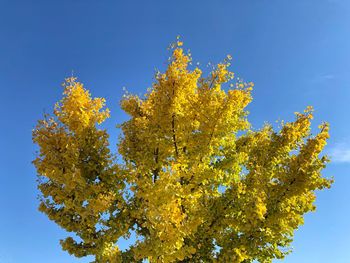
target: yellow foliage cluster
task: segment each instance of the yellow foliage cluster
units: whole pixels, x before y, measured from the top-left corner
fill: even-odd
[[[151,89],[142,98],[132,95],[125,96],[121,102],[122,109],[130,115],[130,119],[121,125],[123,136],[119,143],[119,153],[125,162],[117,165],[109,149],[107,132],[97,126],[110,116],[108,109],[104,109],[105,100],[101,98],[92,99],[88,91],[74,78],[66,79],[63,99],[55,106],[54,116],[39,121],[32,138],[41,150],[34,163],[39,175],[39,188],[42,194],[40,208],[52,220],[68,231],[74,233],[77,238],[69,237],[61,241],[63,249],[78,257],[94,255],[97,262],[142,262],[146,259],[150,262],[254,262],[270,262],[275,258],[283,258],[287,253],[295,231],[303,222],[303,216],[306,212],[314,210],[315,190],[330,187],[331,181],[322,177],[321,172],[328,160],[320,155],[328,137],[328,125],[323,123],[317,136],[311,136],[310,129],[313,109],[308,108],[302,113],[296,113],[295,122],[283,123],[280,131],[275,131],[270,124],[255,132],[250,127],[245,108],[250,103],[253,84],[239,81],[229,89],[224,88],[233,80],[233,73],[228,70],[230,57],[215,67],[207,77],[203,77],[200,68],[190,69],[191,57],[183,51],[181,41],[173,46],[171,59],[165,73],[156,73],[156,80]],[[122,237],[127,237],[134,230],[139,238],[127,251],[120,251],[116,243]]]

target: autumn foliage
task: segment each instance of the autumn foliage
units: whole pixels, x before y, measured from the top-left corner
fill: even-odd
[[[315,190],[330,187],[331,180],[321,177],[321,171],[329,160],[320,154],[329,136],[327,124],[321,124],[319,134],[311,136],[312,109],[308,108],[302,113],[296,113],[295,121],[281,124],[281,128],[277,131],[270,125],[266,125],[259,130],[252,130],[247,118],[246,106],[250,103],[253,84],[233,80],[233,73],[229,71],[230,57],[215,67],[206,77],[199,68],[190,66],[191,57],[183,51],[181,42],[177,42],[172,48],[168,67],[164,73],[157,72],[153,86],[143,97],[127,95],[121,100],[121,107],[131,118],[121,125],[123,135],[118,145],[119,153],[123,158],[122,164],[115,161],[115,154],[110,153],[107,131],[98,127],[110,115],[103,98],[92,98],[89,92],[74,78],[65,79],[63,99],[55,105],[54,115],[40,120],[33,132],[33,141],[38,145],[40,150],[34,162],[38,175],[38,186],[41,192],[40,210],[64,229],[71,233],[71,237],[61,240],[62,248],[78,258],[93,254],[96,262],[184,262],[270,262],[275,258],[282,258],[289,253],[294,231],[302,224],[304,214],[315,209]],[[137,240],[127,251],[120,251],[116,242],[122,237],[127,238],[131,232],[136,232]]]

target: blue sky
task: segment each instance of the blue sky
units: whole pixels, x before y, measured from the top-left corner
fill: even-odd
[[[65,233],[38,211],[35,169],[31,163],[36,149],[31,140],[31,130],[44,112],[51,112],[54,103],[60,99],[62,91],[60,84],[73,71],[94,95],[106,97],[112,116],[105,125],[110,132],[112,148],[115,149],[118,133],[114,126],[127,118],[118,107],[125,86],[132,93],[144,93],[152,82],[155,68],[164,69],[168,54],[166,47],[180,35],[191,52],[194,59],[204,65],[221,61],[228,53],[233,56],[232,70],[245,81],[254,81],[253,101],[250,106],[250,120],[255,128],[259,128],[265,121],[292,120],[294,111],[301,111],[308,105],[314,105],[315,111],[314,129],[324,120],[331,123],[331,138],[326,150],[332,157],[333,161],[324,172],[324,176],[334,176],[335,182],[331,190],[317,193],[317,211],[306,216],[305,224],[295,233],[294,252],[283,262],[290,263],[302,262],[315,263],[350,263],[350,211],[349,207],[350,193],[350,133],[349,111],[350,107],[350,0],[271,0],[131,1],[83,0],[37,1],[0,0],[0,115],[1,119],[0,188],[0,263],[88,262],[87,258],[77,260],[61,250],[58,240],[65,237]]]

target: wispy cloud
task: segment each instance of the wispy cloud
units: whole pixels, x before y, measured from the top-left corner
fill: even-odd
[[[346,163],[350,163],[350,143],[339,143],[335,145],[334,146],[334,147],[330,149],[329,153],[332,162]]]
[[[316,76],[313,78],[312,77],[312,82],[316,83],[327,82],[335,79],[337,77],[333,74],[323,74]]]
[[[335,78],[335,75],[331,74],[327,74],[320,76],[321,79],[326,80],[331,80]]]

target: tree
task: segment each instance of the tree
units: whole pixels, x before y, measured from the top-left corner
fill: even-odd
[[[41,192],[40,210],[73,236],[61,241],[62,248],[77,257],[94,255],[96,262],[191,262],[270,262],[275,258],[280,259],[289,253],[294,231],[302,224],[304,214],[315,209],[315,190],[331,187],[331,180],[322,177],[321,172],[328,160],[326,156],[319,156],[328,138],[328,124],[322,124],[317,135],[311,136],[312,107],[308,107],[303,113],[296,113],[295,121],[282,123],[279,132],[267,123],[261,130],[252,130],[248,121],[245,107],[250,103],[253,83],[233,82],[233,74],[228,70],[230,57],[218,65],[204,78],[199,68],[190,69],[191,56],[183,51],[181,41],[172,46],[172,55],[165,73],[156,73],[154,85],[143,97],[127,95],[121,101],[121,108],[130,115],[130,119],[121,125],[123,135],[119,143],[119,153],[123,158],[123,163],[115,162],[115,155],[110,152],[107,132],[97,126],[110,116],[103,98],[92,98],[89,92],[74,77],[65,80],[63,98],[55,107],[53,117],[47,116],[39,122],[33,132],[33,141],[39,146],[40,152],[34,161],[38,174],[38,186]],[[127,237],[134,231],[139,239],[126,251],[120,251],[116,243],[120,237]],[[233,83],[227,91],[222,86]]]

